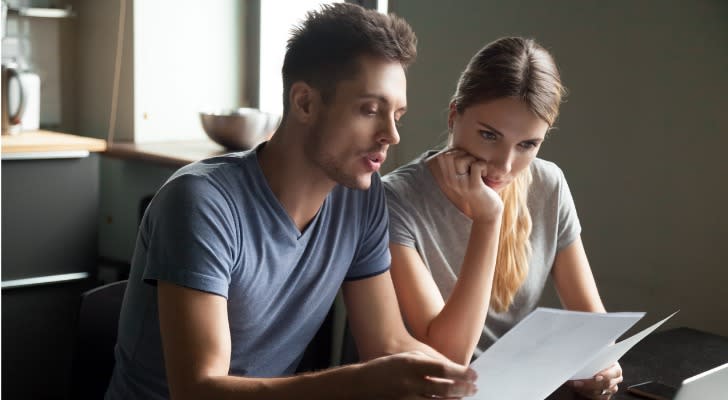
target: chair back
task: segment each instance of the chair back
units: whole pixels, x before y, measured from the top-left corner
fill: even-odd
[[[76,347],[74,355],[70,399],[102,399],[109,384],[115,361],[114,352],[117,336],[119,317],[127,282],[123,280],[94,288],[82,293],[78,317]]]

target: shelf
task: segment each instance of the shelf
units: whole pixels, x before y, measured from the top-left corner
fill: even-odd
[[[26,7],[17,7],[19,8],[9,7],[7,10],[7,15],[12,16],[32,18],[68,18],[75,17],[76,15],[75,11],[69,6],[64,9],[58,8],[48,8]]]

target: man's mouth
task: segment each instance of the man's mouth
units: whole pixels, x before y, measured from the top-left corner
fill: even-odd
[[[370,172],[374,172],[378,171],[381,167],[382,163],[386,160],[386,152],[372,152],[366,154],[364,158],[364,162],[368,171]]]
[[[367,158],[371,161],[375,163],[381,164],[385,161],[386,157],[385,153],[380,152],[378,153],[368,153]]]

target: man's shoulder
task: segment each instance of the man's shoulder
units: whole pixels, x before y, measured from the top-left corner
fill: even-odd
[[[213,189],[217,188],[218,190],[227,188],[241,184],[241,181],[256,179],[256,175],[253,170],[254,169],[255,155],[248,152],[243,152],[239,153],[231,153],[217,156],[197,161],[184,166],[179,169],[172,174],[165,183],[164,187],[171,186],[192,188],[196,190]]]

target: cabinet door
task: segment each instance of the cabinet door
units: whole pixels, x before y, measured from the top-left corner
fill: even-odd
[[[24,278],[86,271],[91,273],[95,268],[97,258],[99,198],[99,162],[97,154],[82,158],[60,159],[2,160],[2,281]]]
[[[99,157],[93,154],[86,158],[61,159],[2,160],[2,341],[2,398],[15,399],[65,399],[68,388],[76,328],[76,318],[81,293],[96,284],[93,279],[86,279],[52,283],[56,275],[84,272],[94,276],[96,267],[99,199]],[[27,278],[49,278],[51,283],[11,286],[5,284]]]

